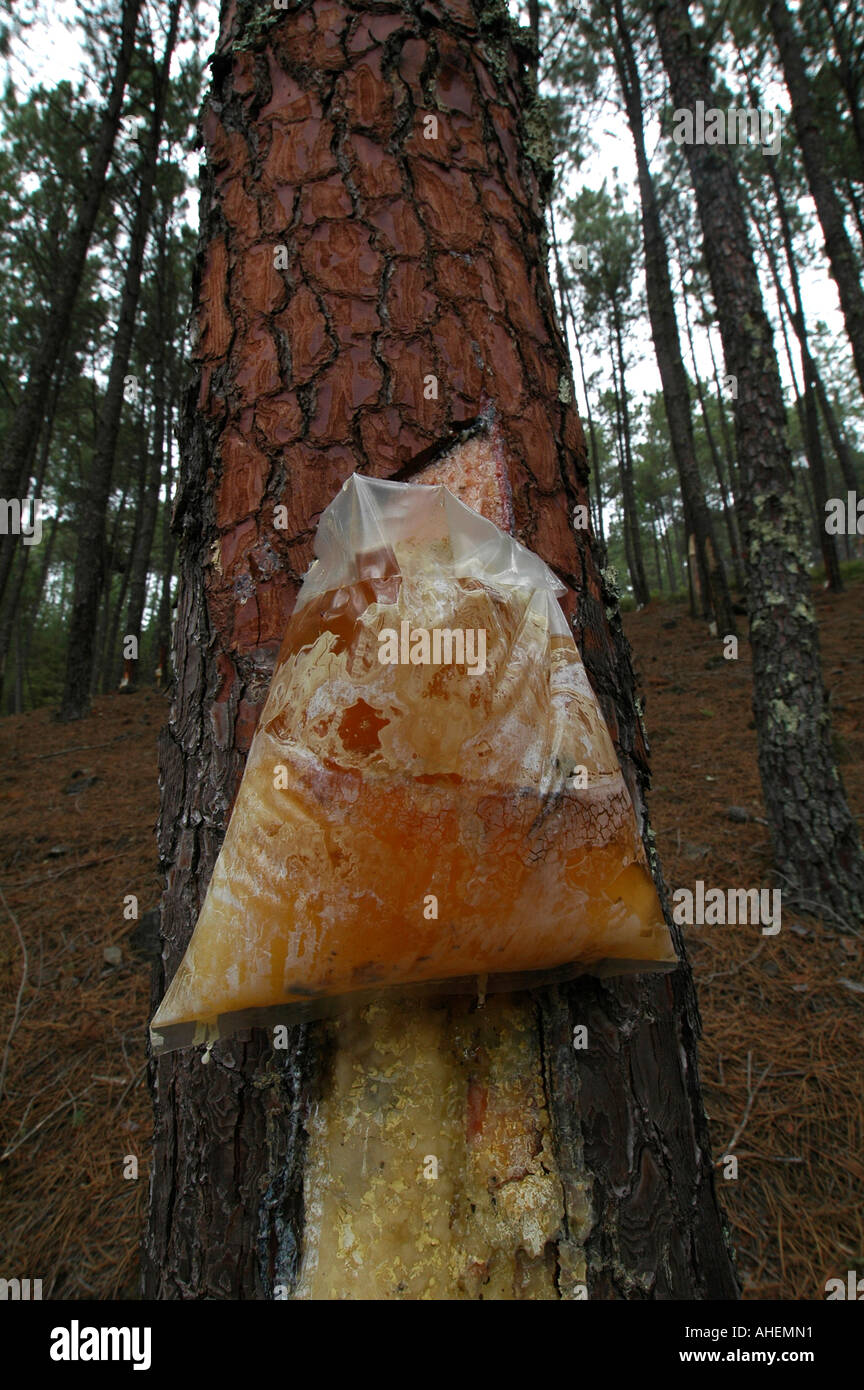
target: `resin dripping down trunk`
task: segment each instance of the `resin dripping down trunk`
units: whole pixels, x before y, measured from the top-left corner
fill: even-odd
[[[536,999],[526,993],[484,998],[375,1002],[328,1025],[331,1045],[328,1081],[310,1124],[304,1185],[307,1234],[295,1297],[315,1299],[553,1299],[577,1296],[586,1274],[581,1253],[566,1237],[564,1185],[558,1175],[546,1096],[540,1025]],[[463,501],[492,518],[507,519],[508,491],[499,448],[489,440],[459,450],[412,480],[434,484],[447,478]],[[578,1190],[588,1212],[584,1185],[571,1177],[568,1192]],[[428,857],[434,846],[413,847]]]

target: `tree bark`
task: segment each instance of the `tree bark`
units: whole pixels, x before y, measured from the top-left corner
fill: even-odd
[[[719,320],[727,371],[738,379],[735,417],[746,555],[756,723],[760,772],[777,871],[791,899],[847,924],[864,917],[864,857],[834,761],[809,576],[799,556],[804,523],[793,489],[791,462],[785,437],[786,415],[770,324],[764,309],[738,181],[728,147],[691,143],[684,145],[702,225],[706,260]],[[698,48],[685,0],[653,0],[653,15],[675,108],[694,110],[698,100],[714,105],[707,61]]]
[[[180,961],[212,869],[284,628],[307,564],[317,517],[352,471],[420,479],[442,452],[494,447],[482,402],[493,409],[512,490],[514,533],[553,566],[569,587],[564,602],[642,814],[647,762],[627,646],[591,533],[571,529],[572,506],[587,503],[585,446],[573,404],[560,400],[567,364],[542,255],[544,169],[524,153],[530,96],[502,13],[448,0],[430,23],[406,0],[383,12],[320,0],[310,9],[264,17],[245,3],[226,4],[202,126],[207,147],[196,292],[199,325],[197,381],[185,399],[179,500],[180,588],[174,643],[178,687],[161,751],[160,855],[168,881],[162,909],[164,957],[154,982],[154,1001]],[[735,1298],[737,1289],[718,1213],[695,1055],[698,1018],[688,966],[667,975],[573,985],[492,1000],[476,1011],[451,1000],[417,1009],[388,1004],[375,1019],[298,1026],[281,1053],[262,1030],[217,1044],[205,1069],[195,1051],[164,1054],[151,1066],[156,1122],[143,1292],[157,1298],[357,1297],[358,1278],[374,1298],[574,1298],[581,1284],[593,1298]],[[490,1106],[510,1096],[510,1138],[497,1136],[512,1181],[495,1248],[479,1261],[465,1258],[454,1227],[438,1245],[422,1246],[429,1202],[446,1225],[470,1196],[485,1213],[491,1198],[469,1163],[493,1163],[494,1137],[483,1127],[466,1139],[470,1089],[489,1084]],[[418,1181],[411,1146],[446,1123],[441,1104],[452,1106],[459,1182],[451,1189]],[[363,1264],[321,1251],[330,1234],[315,1204],[349,1181]],[[544,1159],[541,1237],[529,1239],[513,1212],[532,1210],[526,1170],[516,1160],[526,1143]],[[349,1102],[392,1066],[386,1128],[376,1122],[380,1101],[353,1127]],[[438,116],[438,143],[424,139],[423,115]],[[572,1046],[577,1020],[593,1040],[583,1053]],[[275,527],[274,506],[288,506],[290,528]],[[274,271],[274,246],[286,246],[287,270]],[[365,1137],[378,1159],[364,1179]],[[423,394],[427,374],[438,378],[438,399]],[[431,1083],[446,1072],[443,1096]]]

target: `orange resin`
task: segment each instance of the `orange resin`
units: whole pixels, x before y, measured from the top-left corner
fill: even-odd
[[[210,1039],[257,1020],[242,1011],[263,1009],[262,1021],[310,1016],[332,998],[398,986],[471,982],[482,991],[617,961],[619,969],[676,960],[616,756],[571,636],[552,629],[531,588],[503,586],[456,574],[444,539],[397,545],[359,558],[354,581],[312,598],[290,621],[225,839],[190,946],[152,1025],[155,1047]],[[485,631],[486,661],[484,672],[469,676],[465,664],[381,664],[379,635],[408,619],[414,628]]]

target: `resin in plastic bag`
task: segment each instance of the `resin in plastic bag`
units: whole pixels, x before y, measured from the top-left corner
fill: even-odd
[[[588,969],[605,973],[669,966],[676,959],[610,737],[558,600],[565,589],[542,561],[442,487],[393,483],[354,475],[322,515],[311,566],[286,632],[225,838],[189,948],[151,1025],[154,1050],[213,1040],[250,1025],[296,1022],[389,988],[494,991],[562,979]]]

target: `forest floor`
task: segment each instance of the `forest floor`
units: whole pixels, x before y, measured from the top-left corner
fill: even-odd
[[[150,1010],[148,943],[130,940],[134,894],[139,918],[158,901],[154,828],[157,812],[156,737],[168,711],[166,697],[148,691],[100,698],[86,721],[63,727],[45,710],[0,720],[0,1091],[7,1089],[0,1117],[0,1276],[43,1279],[43,1298],[136,1298],[138,1247],[145,1212],[151,1123],[142,1022]],[[827,1279],[864,1266],[864,942],[785,911],[779,935],[763,937],[757,925],[686,928],[702,1013],[701,1071],[722,1202],[732,1231],[745,1298],[821,1299]],[[730,662],[681,605],[656,603],[624,618],[645,698],[653,771],[650,811],[668,887],[769,887],[773,881],[752,727],[749,647],[742,638],[739,659]],[[838,762],[855,814],[864,813],[864,585],[859,581],[838,599],[816,591],[826,685],[830,688]]]

